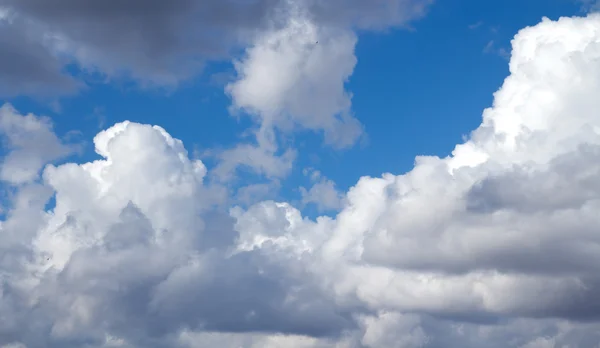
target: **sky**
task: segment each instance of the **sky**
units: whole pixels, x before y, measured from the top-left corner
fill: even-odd
[[[349,0],[131,0],[116,2],[89,0],[0,0],[0,348],[108,347],[245,348],[300,348],[509,347],[528,348],[597,347],[600,337],[599,217],[600,199],[600,22],[599,5],[590,0],[389,0],[381,1]]]

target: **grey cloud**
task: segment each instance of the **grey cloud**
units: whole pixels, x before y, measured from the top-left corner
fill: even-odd
[[[74,92],[79,88],[79,84],[73,78],[62,72],[63,63],[35,38],[28,35],[25,23],[13,24],[2,23],[0,18],[0,96],[11,97],[24,94],[48,97]]]
[[[85,65],[88,63],[104,72],[117,73],[123,70],[131,72],[134,77],[145,79],[151,82],[172,83],[197,71],[201,65],[199,59],[223,57],[234,42],[241,30],[256,29],[264,24],[274,1],[265,1],[243,4],[233,1],[197,1],[191,0],[161,1],[80,1],[64,0],[51,2],[34,0],[18,1],[5,0],[3,4],[25,18],[64,37],[76,50],[84,50],[86,57],[79,57]]]
[[[206,60],[227,58],[233,51],[246,43],[259,31],[273,25],[284,25],[280,20],[289,9],[289,0],[260,0],[252,1],[224,0],[125,1],[65,0],[0,0],[0,8],[9,9],[14,22],[5,21],[0,29],[0,38],[5,37],[3,44],[12,50],[2,50],[4,56],[1,76],[7,86],[12,86],[9,95],[39,92],[37,87],[60,86],[71,91],[74,86],[72,80],[60,72],[64,62],[58,60],[55,54],[70,56],[85,69],[95,69],[114,77],[128,75],[146,85],[173,85],[198,73]],[[324,23],[348,26],[356,24],[361,27],[386,26],[401,24],[418,16],[430,1],[398,0],[388,2],[384,5],[365,1],[344,1],[326,2],[314,0],[299,4]],[[32,36],[23,41],[22,35],[25,25]],[[42,39],[48,33],[55,35],[54,40]],[[9,64],[18,63],[19,69],[8,69]],[[15,80],[28,88],[15,88]],[[14,61],[16,54],[24,58]],[[10,46],[6,38],[12,39]]]
[[[209,258],[210,275],[198,273],[199,269],[182,269],[158,287],[155,299],[158,312],[163,313],[169,321],[184,320],[188,327],[199,327],[208,331],[231,332],[264,332],[307,335],[315,337],[334,336],[342,330],[353,326],[351,319],[337,314],[335,307],[309,282],[310,276],[306,274],[289,274],[290,267],[284,263],[278,264],[271,262],[258,252],[245,252],[224,260],[219,254]],[[293,302],[288,299],[291,289],[295,289]]]
[[[569,208],[579,208],[588,201],[600,195],[600,184],[596,178],[600,170],[600,147],[596,145],[585,144],[580,146],[578,150],[554,158],[544,170],[536,169],[531,169],[526,166],[517,166],[512,171],[504,173],[500,176],[488,177],[473,187],[467,194],[467,209],[475,212],[490,213],[505,209],[515,210],[521,213],[531,214]]]
[[[352,26],[361,29],[376,30],[405,25],[412,20],[423,16],[430,5],[434,3],[434,0],[403,0],[381,1],[357,0],[314,0],[307,1],[309,10],[317,21],[337,25]]]
[[[492,270],[510,273],[537,274],[548,276],[575,274],[584,276],[597,272],[600,260],[597,244],[599,240],[597,234],[598,217],[594,211],[598,208],[600,165],[599,167],[600,146],[593,144],[583,144],[576,149],[557,156],[544,165],[515,165],[499,174],[491,174],[463,191],[457,187],[456,180],[447,181],[445,189],[439,192],[437,199],[441,202],[448,199],[461,203],[449,210],[443,203],[429,215],[427,219],[407,221],[400,217],[400,211],[392,210],[381,218],[381,226],[398,238],[396,242],[382,245],[381,235],[372,232],[365,240],[364,259],[377,263],[391,263],[401,268],[422,271],[435,271],[459,274],[475,270]],[[473,169],[463,169],[467,176],[476,175]],[[388,189],[387,196],[398,197],[393,191]],[[442,246],[435,241],[440,239],[448,239]]]
[[[14,309],[17,318],[38,318],[40,327],[28,325],[24,331],[22,326],[1,325],[0,330],[4,330],[6,343],[16,339],[31,347],[74,347],[83,345],[102,346],[105,332],[110,332],[138,346],[155,347],[166,347],[172,335],[182,328],[223,332],[254,332],[300,334],[317,337],[336,337],[342,330],[354,327],[351,316],[338,313],[334,305],[310,283],[308,274],[296,274],[284,263],[271,261],[261,252],[246,252],[225,259],[220,251],[207,252],[195,263],[185,263],[190,254],[175,255],[183,250],[161,248],[145,237],[153,234],[151,226],[139,209],[130,204],[121,213],[121,221],[111,227],[105,238],[104,246],[80,250],[74,253],[62,272],[48,272],[43,281],[44,286],[35,290],[38,297],[38,306],[29,309],[22,301],[15,300],[14,296],[29,296],[21,291],[5,291],[2,299],[7,305],[21,304],[21,308]],[[80,222],[71,221],[78,229],[84,228]],[[79,314],[74,308],[81,308],[83,314]]]
[[[425,318],[422,322],[425,331],[430,334],[427,348],[442,348],[450,346],[458,346],[468,348],[477,348],[481,347],[492,348],[535,348],[558,347],[593,347],[600,338],[595,324],[587,324],[571,327],[564,321],[552,319],[506,319],[495,325],[462,324],[453,326],[446,322],[437,320],[433,318]]]

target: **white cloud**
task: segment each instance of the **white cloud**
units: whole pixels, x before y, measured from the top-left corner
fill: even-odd
[[[386,175],[381,178],[363,178],[347,195],[348,203],[334,221],[326,220],[333,233],[318,250],[318,266],[314,270],[329,280],[323,285],[334,292],[338,301],[365,304],[371,309],[439,315],[456,320],[484,318],[511,319],[525,317],[560,317],[570,320],[596,318],[600,312],[596,295],[599,282],[596,276],[598,211],[600,198],[596,181],[600,174],[597,157],[600,152],[600,119],[597,114],[599,103],[595,95],[600,88],[600,50],[598,45],[600,16],[594,15],[585,18],[564,18],[556,23],[546,19],[538,25],[521,31],[513,41],[513,54],[510,64],[511,75],[495,96],[494,107],[485,110],[483,123],[472,135],[468,142],[457,147],[450,158],[420,157],[413,171],[401,176]],[[294,245],[301,251],[302,245],[278,240],[279,245]],[[288,240],[294,240],[292,230],[286,233]]]
[[[310,176],[310,180],[312,181],[312,185],[308,190],[304,187],[299,188],[302,199],[301,198],[302,205],[311,204],[315,204],[319,212],[328,211],[334,211],[342,208],[344,201],[344,195],[338,191],[334,182],[322,176],[320,172],[316,170],[305,170],[305,176]]]
[[[375,30],[406,25],[410,20],[422,17],[432,0],[402,0],[382,2],[346,1],[291,1],[285,0],[268,26],[247,34],[249,44],[241,58],[232,60],[236,71],[236,77],[225,86],[225,91],[232,99],[231,113],[244,113],[252,117],[257,126],[253,131],[256,137],[256,144],[243,144],[217,154],[221,162],[214,173],[222,179],[230,180],[238,167],[249,168],[257,174],[279,179],[285,177],[289,172],[295,159],[295,151],[290,148],[281,150],[278,137],[296,130],[323,133],[325,145],[338,149],[351,148],[364,134],[363,126],[351,111],[352,93],[346,89],[346,85],[354,70],[357,60],[354,51],[358,40],[355,29]]]
[[[600,88],[600,14],[582,18],[564,18],[557,22],[547,21],[521,31],[514,39],[509,76],[495,96],[493,107],[484,111],[482,125],[447,158],[419,157],[413,170],[403,175],[384,174],[381,178],[363,177],[346,195],[345,204],[335,218],[319,217],[313,222],[288,203],[268,201],[230,209],[231,220],[215,218],[213,207],[224,198],[205,181],[207,170],[201,162],[190,159],[182,144],[160,127],[124,122],[95,137],[96,151],[104,158],[92,163],[49,166],[44,172],[42,184],[22,185],[0,230],[10,241],[0,240],[3,285],[0,292],[0,311],[12,320],[0,316],[0,345],[24,343],[27,347],[105,347],[109,346],[186,347],[240,346],[245,347],[499,347],[592,346],[597,343],[600,313],[598,265],[600,189],[600,125],[598,92]],[[50,212],[43,211],[48,188],[56,193],[56,207]]]
[[[262,127],[276,127],[287,129],[297,126],[311,130],[324,131],[328,143],[345,148],[354,143],[362,131],[361,124],[350,114],[351,96],[345,89],[344,85],[352,73],[357,62],[354,51],[357,40],[354,32],[315,24],[299,13],[290,17],[286,27],[267,32],[257,38],[256,42],[248,49],[244,58],[234,64],[239,75],[237,81],[228,84],[226,90],[232,96],[234,108],[248,111],[257,117]]]
[[[250,205],[254,203],[262,200],[266,200],[276,195],[279,191],[281,187],[281,183],[276,180],[268,183],[252,184],[240,187],[236,193],[235,200],[241,204]]]
[[[600,174],[595,157],[600,145],[600,119],[597,114],[598,102],[594,91],[600,90],[600,57],[597,42],[600,17],[594,15],[584,19],[562,19],[558,22],[544,21],[535,27],[522,30],[514,40],[510,76],[495,96],[494,106],[484,112],[484,122],[467,143],[458,146],[450,158],[420,157],[413,171],[401,176],[387,175],[381,178],[363,178],[348,194],[349,205],[338,215],[332,238],[323,246],[323,256],[328,260],[346,259],[359,265],[347,267],[345,276],[338,267],[339,281],[345,284],[338,295],[358,297],[372,307],[460,316],[484,313],[502,317],[551,316],[580,319],[600,312],[595,303],[596,237],[598,198],[595,181]]]
[[[238,166],[249,167],[258,173],[273,177],[283,177],[290,171],[295,156],[293,150],[289,149],[278,155],[277,131],[287,132],[298,129],[324,132],[325,143],[337,148],[345,148],[353,145],[362,134],[362,124],[351,114],[351,94],[345,89],[345,85],[352,73],[357,62],[354,52],[357,39],[353,31],[316,23],[310,20],[307,14],[298,9],[290,13],[285,26],[272,28],[258,34],[242,59],[233,61],[237,72],[236,80],[226,85],[225,90],[232,97],[232,112],[244,111],[253,117],[259,127],[255,132],[257,145],[244,144],[226,151],[219,156],[222,162],[216,172],[222,177],[229,177]]]
[[[0,109],[0,137],[4,138],[5,151],[0,167],[0,179],[15,184],[22,184],[33,180],[38,177],[39,172],[45,164],[72,154],[77,148],[63,143],[54,133],[49,119],[44,117],[38,117],[32,114],[23,115],[18,113],[11,105],[5,104]]]
[[[272,179],[283,178],[289,174],[293,166],[293,162],[297,155],[295,150],[291,149],[287,149],[282,153],[278,153],[276,146],[271,144],[263,146],[264,142],[257,145],[249,144],[241,144],[233,148],[218,152],[219,164],[210,172],[222,181],[229,181],[235,179],[235,171],[239,168],[247,169],[251,172]]]
[[[23,187],[2,224],[2,280],[5,285],[0,297],[0,306],[11,321],[0,320],[0,345],[20,342],[29,347],[78,346],[83,339],[92,346],[109,346],[121,341],[133,346],[174,346],[179,329],[223,331],[270,331],[302,336],[324,336],[353,325],[349,315],[339,314],[307,273],[282,256],[271,257],[258,251],[249,251],[230,255],[236,236],[231,220],[215,218],[211,209],[222,201],[221,191],[205,184],[206,167],[199,161],[191,160],[180,141],[173,138],[160,127],[123,122],[97,135],[94,140],[96,151],[103,159],[80,165],[73,163],[46,167],[40,189],[55,191],[56,205],[49,213],[43,210],[49,195]]]

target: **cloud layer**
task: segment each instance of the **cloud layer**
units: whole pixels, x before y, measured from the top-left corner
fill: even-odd
[[[418,157],[414,169],[405,174],[363,178],[339,200],[343,205],[336,216],[307,219],[290,203],[266,201],[224,212],[219,209],[225,199],[221,190],[205,179],[210,171],[201,161],[190,159],[182,143],[160,127],[126,122],[115,125],[94,137],[98,161],[46,166],[40,179],[35,176],[42,163],[61,157],[65,148],[42,118],[21,115],[6,105],[2,110],[2,123],[43,134],[53,150],[17,146],[4,162],[2,178],[12,185],[11,205],[0,227],[0,256],[0,346],[51,347],[448,347],[590,347],[598,342],[600,311],[598,264],[600,189],[600,122],[598,93],[600,89],[600,14],[581,18],[564,18],[523,29],[514,39],[509,75],[495,95],[493,106],[484,111],[482,124],[448,158]],[[291,107],[286,96],[237,100],[239,106],[271,111]],[[249,61],[255,55],[297,52],[295,46],[281,46],[274,52],[259,45],[249,51]],[[31,158],[24,176],[20,166],[13,166],[15,156]],[[294,120],[310,128],[313,120],[301,117]],[[45,201],[54,193],[55,204],[48,210]],[[261,77],[246,71],[249,81]],[[352,16],[341,12],[339,20]]]
[[[284,27],[290,11],[300,5],[309,16],[321,24],[347,28],[353,27],[371,30],[405,25],[409,21],[422,16],[430,0],[398,0],[382,2],[348,1],[330,1],[260,0],[256,1],[218,0],[129,1],[59,0],[50,2],[43,0],[0,0],[0,42],[4,48],[0,56],[0,90],[3,96],[36,92],[48,92],[40,86],[61,86],[63,93],[74,89],[73,82],[63,68],[70,63],[74,63],[85,71],[98,72],[111,78],[130,77],[144,85],[172,86],[197,74],[206,60],[227,58],[234,50],[242,47],[265,29]]]

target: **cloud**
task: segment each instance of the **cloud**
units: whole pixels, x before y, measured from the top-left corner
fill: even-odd
[[[215,213],[225,197],[207,180],[209,171],[202,162],[190,159],[182,143],[160,127],[124,122],[99,133],[94,140],[99,160],[85,164],[69,163],[45,167],[42,182],[20,187],[0,228],[2,253],[0,309],[10,320],[0,319],[0,345],[21,343],[28,347],[202,347],[225,346],[260,347],[503,347],[590,346],[597,343],[600,314],[598,256],[600,123],[597,94],[600,89],[600,14],[581,18],[564,18],[523,29],[514,39],[509,76],[494,96],[494,105],[484,111],[482,124],[446,158],[418,156],[413,170],[404,174],[362,178],[345,195],[345,204],[335,217],[306,218],[289,203],[265,201],[228,210],[229,218]],[[48,212],[44,204],[53,192],[57,203]]]
[[[315,204],[319,212],[334,210],[335,211],[339,209],[343,206],[344,198],[343,194],[337,190],[334,182],[322,176],[320,172],[315,170],[305,170],[305,175],[310,176],[310,180],[314,184],[308,189],[300,186],[300,191],[302,199],[302,204]]]
[[[44,208],[48,195],[37,195],[36,203],[21,204],[18,196],[1,228],[3,237],[28,233],[28,238],[17,239],[9,245],[11,253],[3,253],[3,270],[2,279],[4,284],[0,305],[12,321],[0,321],[0,344],[21,343],[29,347],[109,346],[109,342],[123,342],[127,345],[155,347],[172,346],[183,328],[199,331],[277,333],[315,337],[328,337],[354,325],[349,315],[338,309],[318,287],[312,275],[277,250],[270,254],[252,250],[231,254],[228,250],[235,245],[235,236],[248,227],[236,227],[231,220],[216,218],[213,208],[221,202],[222,196],[205,182],[206,168],[200,161],[190,159],[181,142],[173,138],[160,127],[124,122],[99,133],[94,140],[96,151],[103,159],[83,164],[68,163],[45,168],[40,188],[55,193],[55,206],[47,213]],[[23,189],[21,195],[34,198]]]
[[[297,129],[323,132],[326,144],[338,148],[346,148],[353,145],[363,133],[362,124],[351,114],[351,95],[344,87],[354,69],[357,60],[354,54],[357,39],[352,30],[316,24],[301,8],[290,14],[283,28],[272,28],[261,33],[246,51],[244,57],[234,62],[237,73],[236,79],[226,85],[225,90],[232,99],[232,112],[247,112],[259,127],[254,131],[257,145],[243,144],[220,155],[222,163],[217,171],[221,177],[231,176],[238,166],[248,167],[258,173],[276,177],[284,177],[291,168],[295,153],[288,149],[283,156],[277,155],[278,147],[277,131],[288,133]]]
[[[484,24],[483,21],[478,21],[478,22],[468,25],[468,28],[471,30],[477,29],[478,28]]]
[[[9,95],[33,95],[44,90],[45,82],[73,91],[84,83],[74,84],[74,78],[63,73],[67,65],[85,79],[88,73],[106,75],[108,80],[124,78],[136,80],[142,86],[177,86],[180,82],[198,74],[207,61],[235,58],[236,79],[227,83],[225,89],[233,100],[232,110],[249,113],[256,120],[256,143],[244,144],[215,154],[221,165],[214,172],[221,180],[230,181],[238,168],[243,167],[257,174],[277,179],[288,175],[296,155],[294,149],[280,147],[275,133],[301,129],[324,133],[325,143],[336,148],[351,147],[363,134],[362,124],[351,113],[351,95],[344,87],[355,67],[356,30],[377,30],[403,26],[425,14],[432,0],[396,0],[387,2],[266,0],[248,2],[199,0],[105,2],[60,0],[49,5],[45,0],[0,0],[0,6],[7,15],[0,34],[27,29],[29,47],[19,45],[23,40],[15,40],[8,59],[15,62],[14,55],[34,56],[24,51],[38,47],[37,56],[44,57],[43,64],[27,60],[34,68],[11,69],[6,84]],[[245,54],[241,57],[235,56],[243,47]],[[16,79],[23,88],[13,88]],[[52,88],[58,94],[63,88]]]
[[[130,77],[146,86],[173,86],[197,74],[207,60],[228,58],[235,50],[245,46],[256,33],[281,22],[290,5],[297,1],[281,0],[239,1],[235,0],[218,1],[178,0],[165,2],[160,0],[115,2],[60,0],[49,3],[43,0],[0,0],[2,14],[9,14],[13,21],[0,25],[0,38],[11,41],[11,50],[2,50],[2,74],[5,86],[13,86],[12,81],[18,81],[21,88],[8,90],[10,95],[37,92],[44,86],[55,86],[58,81],[67,91],[73,87],[71,79],[60,73],[65,64],[74,62],[85,71],[99,72],[113,78]],[[403,25],[411,20],[422,16],[430,0],[395,0],[385,4],[338,1],[328,3],[312,0],[301,4],[320,22],[344,26],[377,29],[380,23],[386,27]],[[14,56],[30,57],[24,61],[14,62]],[[28,36],[25,41],[22,33],[26,27]],[[15,66],[8,70],[7,62]]]
[[[258,117],[262,127],[276,127],[287,129],[297,126],[313,130],[325,131],[326,141],[343,148],[354,143],[362,131],[360,123],[350,115],[351,96],[345,89],[345,84],[354,70],[357,60],[354,54],[354,50],[357,40],[355,34],[349,31],[318,26],[301,14],[291,16],[284,29],[265,33],[247,50],[245,58],[235,64],[239,79],[227,85],[226,90],[232,97],[234,108],[245,110]]]
[[[279,152],[275,144],[271,143],[260,142],[257,144],[240,144],[233,148],[220,151],[215,155],[219,158],[219,163],[211,173],[223,181],[229,181],[235,179],[235,171],[239,168],[247,169],[256,174],[272,179],[282,178],[288,175],[292,168],[295,159],[297,155],[296,151],[292,149],[287,149],[283,153]]]
[[[265,200],[274,196],[278,193],[281,188],[281,184],[277,179],[268,183],[250,184],[239,188],[236,193],[236,201],[242,204],[250,205],[258,201]]]
[[[347,204],[334,220],[322,219],[311,230],[322,228],[332,232],[319,247],[305,241],[314,234],[305,231],[307,223],[291,222],[284,235],[273,235],[269,227],[258,228],[245,239],[284,246],[300,252],[318,249],[315,271],[328,280],[322,285],[334,292],[337,302],[366,305],[370,310],[417,314],[423,319],[432,316],[437,320],[420,323],[429,346],[436,346],[443,334],[460,346],[507,346],[499,341],[504,323],[524,320],[549,332],[536,337],[514,333],[514,347],[557,342],[579,345],[592,341],[593,334],[580,322],[597,321],[600,313],[596,293],[598,288],[596,234],[598,201],[596,179],[600,174],[596,156],[600,148],[600,121],[595,111],[598,107],[595,91],[600,90],[597,45],[600,16],[592,15],[585,18],[564,18],[556,22],[545,19],[536,26],[522,30],[514,39],[509,76],[496,94],[493,107],[485,110],[482,124],[464,144],[458,145],[449,158],[417,157],[415,169],[399,177],[389,174],[379,178],[364,177],[347,194]],[[448,327],[441,333],[440,318],[456,323],[466,323],[477,330],[464,338],[456,329]],[[497,323],[487,330],[498,333],[499,337],[483,345],[480,324]],[[308,237],[298,240],[297,233]]]
[[[11,105],[5,104],[0,109],[0,135],[3,139],[5,152],[0,167],[0,179],[13,184],[22,184],[36,179],[40,171],[45,164],[65,157],[73,153],[77,149],[72,145],[64,144],[54,133],[49,119],[44,117],[38,117],[32,114],[24,115],[19,114]]]
[[[590,12],[595,12],[599,10],[600,8],[600,3],[596,0],[575,0],[575,2],[580,4],[583,11]]]
[[[0,44],[3,48],[0,52],[0,95],[6,97],[12,97],[24,94],[45,97],[53,97],[59,95],[73,93],[81,86],[73,78],[62,72],[63,62],[56,56],[51,53],[46,46],[36,38],[26,24],[19,21],[11,23],[9,17],[0,18]]]
[[[496,47],[496,44],[494,40],[490,40],[485,46],[483,50],[483,53],[488,54],[495,54],[507,60],[507,62],[510,58],[510,53],[503,47]]]
[[[335,259],[343,255],[360,265],[349,269],[346,276],[351,284],[344,291],[347,296],[358,296],[373,306],[405,311],[442,314],[451,317],[489,315],[499,318],[530,317],[559,317],[575,321],[597,319],[599,312],[595,292],[598,282],[595,276],[596,251],[597,199],[594,180],[599,174],[594,157],[600,141],[600,123],[595,111],[597,102],[593,91],[599,89],[596,44],[600,16],[594,15],[586,18],[564,18],[557,22],[546,20],[536,26],[522,30],[513,40],[513,54],[510,64],[511,75],[495,95],[494,106],[485,111],[483,123],[471,136],[471,140],[457,147],[450,158],[419,157],[413,171],[401,176],[387,175],[381,178],[363,178],[348,194],[349,206],[338,215],[336,232],[324,248],[329,259]],[[371,286],[384,281],[388,287]]]
[[[368,2],[360,0],[335,0],[329,1],[309,0],[304,5],[308,10],[311,15],[317,22],[335,26],[349,26],[364,30],[380,30],[392,27],[400,27],[405,26],[412,20],[420,18],[425,15],[427,10],[434,1],[432,0],[400,0]]]

